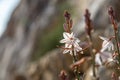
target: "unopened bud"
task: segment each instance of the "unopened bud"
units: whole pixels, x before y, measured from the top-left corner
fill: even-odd
[[[84,17],[85,17],[85,21],[86,25],[85,27],[86,31],[89,36],[91,35],[91,32],[93,28],[91,19],[90,18],[90,13],[88,9],[86,9]]]
[[[67,74],[63,69],[62,71],[61,71],[59,76],[61,80],[69,80]]]

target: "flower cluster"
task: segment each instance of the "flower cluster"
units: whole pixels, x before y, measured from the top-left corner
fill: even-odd
[[[99,38],[103,40],[102,47],[100,51],[100,53],[99,51],[96,55],[96,63],[100,65],[107,63],[113,62],[117,62],[117,64],[120,64],[120,55],[119,48],[118,33],[118,28],[117,24],[115,20],[115,14],[113,9],[112,8],[111,6],[108,11],[112,25],[113,25],[114,33],[115,36],[114,37],[112,36],[111,38],[107,38],[99,36],[101,37]],[[115,44],[113,44],[112,39],[116,40],[115,41]],[[115,48],[116,46],[116,50]],[[112,54],[111,52],[112,50]]]
[[[70,53],[71,55],[75,54],[74,55],[78,54],[76,53],[82,51],[82,49],[79,45],[80,41],[78,38],[76,38],[74,33],[72,31],[71,33],[72,23],[72,19],[70,18],[70,14],[66,11],[64,15],[66,20],[66,23],[64,23],[64,28],[65,32],[63,32],[63,35],[64,39],[60,40],[60,43],[65,43],[65,45],[64,49],[63,54],[68,53]]]
[[[117,23],[115,19],[115,16],[114,11],[111,6],[109,10],[110,11],[108,11],[112,25],[113,25],[114,34],[115,35],[109,38],[104,37],[100,36],[99,37],[103,42],[102,41],[102,46],[100,50],[98,52],[95,48],[92,34],[93,27],[92,20],[90,18],[90,13],[87,8],[84,15],[85,19],[85,28],[87,35],[88,40],[86,42],[89,46],[90,47],[83,48],[79,45],[80,41],[71,30],[73,26],[73,22],[71,18],[70,13],[69,13],[66,11],[64,15],[66,22],[65,22],[63,27],[64,27],[65,32],[63,32],[63,35],[64,39],[60,40],[60,43],[64,43],[65,45],[65,47],[61,47],[64,49],[63,54],[68,53],[73,57],[73,64],[71,65],[71,69],[72,68],[75,75],[75,78],[78,80],[84,80],[82,79],[81,79],[81,75],[78,73],[80,73],[79,70],[79,66],[86,62],[86,61],[91,60],[92,64],[92,75],[96,80],[100,79],[101,80],[101,79],[97,77],[96,71],[96,67],[98,69],[100,69],[99,66],[105,66],[105,67],[110,63],[114,63],[118,65],[116,66],[114,66],[114,71],[111,76],[112,76],[112,79],[117,80],[119,80],[119,75],[120,77],[119,73],[116,77],[116,75],[119,71],[120,74],[120,53],[119,46],[120,48],[119,43],[120,45],[118,38],[119,40],[118,32],[118,28]],[[84,56],[80,58],[79,59],[77,53],[81,52],[82,54],[85,49],[89,49],[89,53],[88,51],[89,56]],[[61,80],[67,80],[66,76],[65,75],[64,73],[63,75],[61,75],[65,78]]]

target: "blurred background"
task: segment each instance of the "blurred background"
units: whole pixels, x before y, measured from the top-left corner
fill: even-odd
[[[71,14],[74,23],[73,26],[73,30],[76,34],[81,40],[85,40],[84,27],[84,13],[86,8],[90,9],[91,15],[92,20],[93,18],[94,29],[95,27],[95,32],[94,36],[96,41],[96,46],[99,50],[100,47],[98,47],[99,43],[98,39],[98,35],[104,35],[108,36],[113,34],[109,34],[110,28],[110,22],[108,17],[107,10],[109,6],[112,6],[117,14],[116,14],[118,22],[119,22],[120,18],[120,1],[118,0],[65,0],[0,0],[0,80],[58,80],[58,76],[61,70],[64,69],[70,73],[72,74],[69,68],[69,66],[72,62],[71,56],[67,54],[65,55],[62,54],[62,50],[57,48],[56,46],[61,45],[58,41],[62,39],[63,27],[64,19],[63,14],[65,10],[68,10]],[[86,69],[86,67],[81,67],[81,71],[87,70]]]

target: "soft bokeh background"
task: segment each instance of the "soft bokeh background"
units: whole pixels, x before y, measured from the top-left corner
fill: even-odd
[[[109,34],[109,30],[110,22],[108,17],[107,10],[109,6],[113,6],[117,14],[117,19],[119,23],[120,16],[119,11],[120,13],[120,1],[118,0],[66,0],[0,0],[0,80],[58,80],[58,76],[61,70],[64,69],[68,72],[72,74],[68,66],[72,63],[71,59],[72,60],[70,55],[63,55],[61,50],[56,47],[58,45],[60,46],[59,40],[62,39],[63,27],[64,19],[63,14],[65,10],[68,10],[71,14],[74,24],[73,23],[74,27],[73,30],[76,34],[81,40],[85,40],[84,25],[84,17],[83,17],[85,9],[87,8],[90,10],[94,25],[95,29],[95,34],[92,36],[94,36],[97,49],[99,49],[101,45],[97,39],[98,39],[98,35],[104,35],[108,36],[113,34]],[[84,71],[88,68],[83,66],[82,68],[81,66],[81,71]]]

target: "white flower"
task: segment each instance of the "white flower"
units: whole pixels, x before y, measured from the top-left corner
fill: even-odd
[[[63,52],[63,54],[68,53],[70,53],[72,56],[72,45],[65,44],[65,48]]]
[[[101,53],[97,53],[95,56],[95,60],[96,64],[101,65],[106,62],[109,62],[114,61],[112,55],[112,53],[107,52],[103,52]]]
[[[112,42],[111,40],[110,42],[110,39],[103,37],[99,36],[101,37],[99,38],[103,40],[101,52],[103,52],[108,49],[110,52],[110,50],[114,50],[114,46]]]
[[[79,45],[80,40],[74,36],[73,32],[71,33],[64,32],[63,35],[64,39],[60,40],[60,43],[65,43],[65,51],[64,49],[63,53],[70,53],[72,56],[72,51],[74,51],[75,56],[77,51],[78,52],[82,50],[82,49]]]

